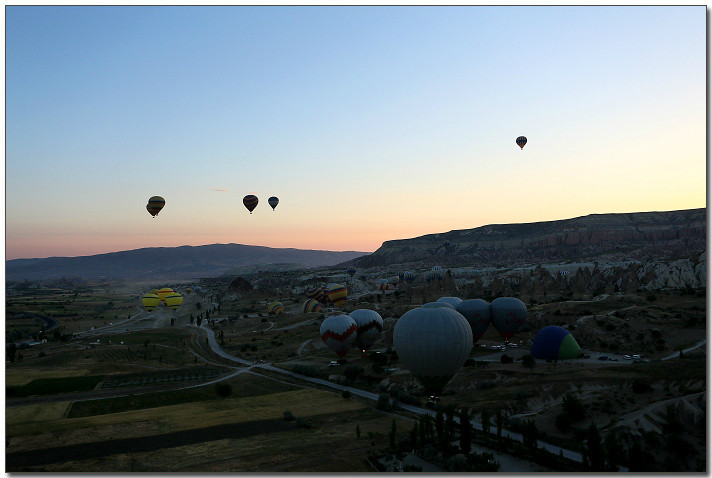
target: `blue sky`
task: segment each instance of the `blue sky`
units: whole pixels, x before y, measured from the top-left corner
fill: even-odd
[[[706,206],[706,66],[705,7],[90,7],[6,7],[6,258],[90,254],[143,247],[234,242],[279,247],[373,251],[384,241],[488,224],[560,219],[593,213],[684,209]],[[151,195],[165,196],[166,208],[153,220],[143,208]],[[251,216],[242,206],[243,195],[256,193],[261,203]],[[282,200],[274,213],[265,202],[274,194]],[[522,152],[513,141],[520,134],[530,139]]]

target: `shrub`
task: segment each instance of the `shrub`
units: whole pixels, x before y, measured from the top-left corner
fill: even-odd
[[[652,388],[645,382],[639,379],[633,381],[632,385],[632,389],[634,393],[643,393],[652,391]]]
[[[341,396],[346,399],[350,398],[352,395],[352,393],[348,390],[344,390],[343,392],[342,390]]]
[[[522,357],[522,365],[525,367],[532,369],[535,365],[535,363],[536,363],[534,359],[530,354],[527,354]]]
[[[377,408],[380,410],[388,411],[390,408],[390,399],[388,394],[386,393],[380,393],[378,399],[377,404]]]
[[[298,428],[303,428],[307,429],[312,427],[306,422],[306,420],[302,417],[298,417],[295,421],[295,427]]]
[[[501,358],[500,359],[501,363],[504,364],[512,363],[513,362],[513,358],[506,354],[502,354]]]
[[[297,364],[292,367],[292,371],[299,374],[304,375],[311,377],[318,377],[318,372],[315,367],[301,364]]]
[[[295,418],[292,412],[288,410],[287,410],[283,412],[284,420],[289,421],[294,421],[295,419]]]
[[[359,376],[363,373],[364,369],[360,366],[355,364],[350,364],[345,367],[344,371],[344,375],[349,381],[353,381],[357,380]]]
[[[232,389],[230,385],[226,383],[220,382],[215,384],[215,390],[218,395],[224,398],[225,398],[231,395],[232,391]]]

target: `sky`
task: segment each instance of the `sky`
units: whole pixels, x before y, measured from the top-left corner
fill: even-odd
[[[5,146],[5,259],[87,255],[138,248],[229,243],[308,249],[374,251],[385,241],[492,224],[537,222],[601,213],[679,210],[706,207],[706,6],[631,6],[393,6],[269,7],[93,6],[5,6]],[[153,219],[145,209],[149,196],[164,196],[166,207]],[[257,194],[260,203],[250,215],[241,202],[244,195]],[[274,212],[266,202],[271,195],[281,200]],[[514,143],[520,134],[529,138],[523,150]]]

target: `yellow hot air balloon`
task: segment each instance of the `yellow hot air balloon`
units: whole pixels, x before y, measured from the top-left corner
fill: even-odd
[[[180,293],[174,292],[170,292],[165,297],[165,302],[167,306],[174,310],[178,309],[182,303],[183,299]]]
[[[161,302],[165,303],[165,299],[167,294],[174,292],[175,291],[171,288],[163,288],[157,291],[158,298],[159,297],[161,301]]]
[[[161,303],[160,298],[155,294],[150,293],[150,291],[144,295],[142,299],[142,304],[145,309],[150,312]]]
[[[347,288],[341,284],[329,284],[327,295],[329,300],[333,303],[335,307],[340,307],[346,302],[346,298],[348,294]]]

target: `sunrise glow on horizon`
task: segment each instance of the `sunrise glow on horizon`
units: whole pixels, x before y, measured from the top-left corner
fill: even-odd
[[[662,211],[703,208],[706,202],[706,7],[482,7],[66,7],[6,6],[6,259],[88,255],[140,248],[229,243],[289,248],[373,252],[386,241],[493,224],[540,222],[603,213]],[[153,219],[144,208],[148,197],[164,196],[167,206]],[[241,203],[245,194],[256,194],[261,202],[251,215]],[[529,139],[522,151],[514,142],[521,134]],[[266,202],[271,195],[281,199],[275,211]]]

